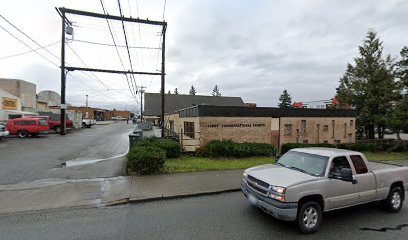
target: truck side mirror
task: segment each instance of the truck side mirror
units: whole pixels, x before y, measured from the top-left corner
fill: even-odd
[[[342,168],[341,170],[340,168],[341,180],[349,182],[353,182],[353,178],[351,169],[349,168]]]
[[[280,154],[276,154],[276,158],[275,156],[276,160],[279,160],[281,156]]]

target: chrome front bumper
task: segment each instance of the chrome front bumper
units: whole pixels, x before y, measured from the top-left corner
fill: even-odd
[[[263,196],[259,194],[248,186],[247,182],[241,181],[241,190],[248,199],[249,194],[256,198],[256,206],[268,214],[269,214],[278,219],[286,221],[295,221],[297,216],[298,203],[290,203],[280,202],[276,200]]]

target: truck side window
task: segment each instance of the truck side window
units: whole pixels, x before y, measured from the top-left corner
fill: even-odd
[[[337,157],[333,159],[331,165],[330,169],[330,173],[331,173],[338,176],[340,175],[340,171],[342,168],[346,168],[350,169],[350,165],[346,157],[344,156],[340,156],[342,157]]]
[[[364,161],[361,157],[362,156],[356,155],[351,155],[350,158],[353,164],[357,174],[363,174],[368,172],[367,166],[366,165]]]

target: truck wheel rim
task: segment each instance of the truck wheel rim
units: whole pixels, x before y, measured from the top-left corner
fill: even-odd
[[[399,207],[401,203],[401,197],[399,193],[398,192],[394,192],[391,199],[391,203],[394,209],[395,207],[395,209],[399,208]]]
[[[303,222],[305,226],[306,227],[310,229],[316,226],[318,220],[318,216],[317,211],[314,207],[309,207],[304,211],[303,218]]]

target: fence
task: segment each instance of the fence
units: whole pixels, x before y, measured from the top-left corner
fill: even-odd
[[[375,149],[381,151],[383,151],[393,149],[398,149],[407,150],[408,148],[408,140],[388,139],[366,139],[362,140],[357,140],[356,143],[367,143],[375,145]]]
[[[165,137],[168,138],[172,138],[177,140],[180,144],[181,145],[184,152],[193,152],[197,150],[200,146],[200,132],[184,132],[181,128],[179,133],[171,130],[172,129],[165,129]]]

